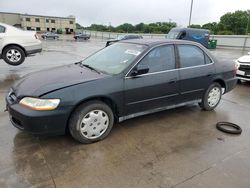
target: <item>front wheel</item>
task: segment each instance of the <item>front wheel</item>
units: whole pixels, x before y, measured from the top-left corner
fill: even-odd
[[[4,48],[3,54],[3,58],[6,63],[10,65],[15,66],[19,65],[23,63],[25,59],[25,54],[23,50],[20,47],[16,46],[12,46],[14,45],[10,46],[5,49]]]
[[[216,108],[219,103],[221,99],[222,94],[222,90],[221,85],[217,83],[214,83],[210,85],[206,91],[202,99],[202,102],[200,103],[199,104],[201,108],[205,110],[210,111]]]
[[[114,122],[114,116],[112,111],[110,107],[104,103],[100,101],[91,101],[85,103],[81,105],[75,110],[70,119],[69,124],[69,129],[72,136],[75,139],[82,143],[86,144],[95,142],[104,139],[110,132],[113,126]]]

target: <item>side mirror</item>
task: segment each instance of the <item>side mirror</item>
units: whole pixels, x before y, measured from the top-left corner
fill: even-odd
[[[149,67],[145,65],[138,65],[137,67],[132,70],[130,75],[132,76],[136,76],[148,73],[149,71]]]
[[[186,31],[184,31],[180,33],[179,39],[183,39],[186,35]]]

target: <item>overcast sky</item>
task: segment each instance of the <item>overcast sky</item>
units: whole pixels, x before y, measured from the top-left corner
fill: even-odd
[[[5,12],[13,12],[44,15],[57,16],[63,16],[74,15],[77,22],[84,26],[87,26],[93,23],[98,24],[112,25],[116,26],[125,22],[135,24],[142,22],[146,23],[155,22],[167,22],[171,20],[182,26],[186,26],[188,23],[191,0],[112,0],[35,0],[0,0],[0,11]],[[192,24],[203,24],[208,22],[219,21],[220,16],[228,12],[231,12],[237,10],[245,10],[250,9],[250,0],[194,0],[193,9]]]

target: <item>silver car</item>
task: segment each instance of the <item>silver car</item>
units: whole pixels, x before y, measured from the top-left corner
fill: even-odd
[[[7,63],[14,66],[19,65],[24,62],[25,58],[28,56],[42,51],[42,47],[41,42],[37,36],[35,31],[25,31],[9,25],[8,24],[0,23],[0,58],[4,60]]]
[[[44,40],[49,39],[59,39],[59,35],[53,32],[48,32],[44,33],[41,35],[42,39],[46,39]]]

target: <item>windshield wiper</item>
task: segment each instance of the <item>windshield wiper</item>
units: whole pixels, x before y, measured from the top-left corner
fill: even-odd
[[[98,73],[99,74],[101,74],[101,72],[89,65],[85,64],[80,63],[82,64],[79,65],[89,68],[91,70],[92,70]]]

